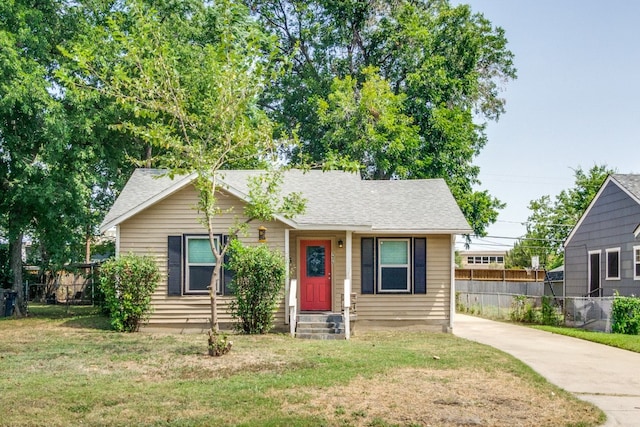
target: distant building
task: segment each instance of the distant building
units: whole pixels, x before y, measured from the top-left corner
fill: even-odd
[[[461,267],[467,269],[504,269],[505,261],[506,251],[470,251],[458,251],[461,258]]]

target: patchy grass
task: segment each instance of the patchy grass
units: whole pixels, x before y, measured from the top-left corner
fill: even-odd
[[[0,381],[0,425],[23,426],[45,425],[50,426],[86,425],[105,426],[149,425],[160,426],[231,425],[254,426],[407,426],[418,425],[455,426],[459,425],[526,426],[596,425],[605,419],[601,411],[550,384],[527,367],[505,353],[449,335],[402,331],[359,334],[349,341],[306,341],[275,334],[263,336],[233,336],[234,346],[230,354],[217,359],[206,356],[206,335],[126,334],[107,331],[108,321],[90,309],[82,307],[56,308],[33,306],[31,318],[0,321],[0,361],[3,371]]]
[[[631,335],[597,332],[573,328],[563,327],[534,325],[530,327],[542,330],[586,340],[640,353],[640,335]]]

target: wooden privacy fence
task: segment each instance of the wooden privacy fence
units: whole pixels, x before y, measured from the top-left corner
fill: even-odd
[[[534,270],[516,269],[512,270],[492,269],[467,269],[455,268],[455,280],[484,281],[524,282],[544,282],[545,278],[545,270]]]

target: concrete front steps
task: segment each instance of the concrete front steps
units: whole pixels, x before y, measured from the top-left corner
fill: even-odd
[[[318,339],[322,340],[337,339],[345,339],[345,334],[344,319],[342,313],[300,313],[297,317],[296,338],[307,339]]]

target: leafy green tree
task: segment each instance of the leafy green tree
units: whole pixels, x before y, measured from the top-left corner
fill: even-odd
[[[6,231],[6,237],[10,244],[12,283],[18,294],[18,314],[25,310],[21,259],[23,240],[28,237],[39,250],[39,263],[42,269],[56,269],[69,262],[82,260],[82,247],[87,248],[104,211],[110,204],[126,173],[131,167],[122,146],[123,138],[111,138],[114,132],[101,125],[104,115],[118,115],[118,109],[76,100],[58,78],[58,70],[69,63],[56,46],[80,34],[87,29],[84,9],[63,0],[48,0],[38,1],[17,0],[0,3],[0,135],[0,224]],[[131,148],[127,154],[134,155]]]
[[[216,245],[214,237],[216,216],[221,213],[216,196],[220,187],[219,176],[223,169],[268,167],[277,153],[271,122],[256,104],[264,87],[272,76],[268,61],[269,41],[251,19],[245,6],[232,1],[211,2],[191,1],[178,6],[170,2],[156,2],[155,7],[148,2],[131,0],[110,11],[101,25],[95,25],[90,37],[75,40],[64,48],[67,57],[75,59],[80,73],[69,73],[65,79],[77,89],[99,93],[114,100],[130,114],[129,118],[114,124],[116,128],[159,149],[153,162],[167,169],[169,175],[196,173],[195,186],[199,194],[198,210],[203,214],[202,221],[209,233],[212,252],[216,260],[210,287],[212,336],[216,339],[218,329],[216,284],[229,244]],[[251,182],[250,203],[245,214],[248,218],[270,220],[275,212],[296,213],[304,207],[297,193],[286,198],[273,197],[278,191],[281,177],[276,170]],[[229,234],[236,234],[247,226],[240,222]]]
[[[579,166],[574,172],[575,181],[574,187],[561,191],[553,200],[549,195],[545,195],[540,198],[530,202],[529,207],[531,213],[527,221],[527,227],[525,236],[510,252],[507,258],[514,266],[526,267],[530,266],[531,256],[539,256],[540,265],[552,269],[562,265],[564,261],[563,243],[594,197],[607,176],[616,172],[605,165],[595,165],[585,173]]]
[[[64,110],[51,75],[55,62],[55,45],[72,31],[72,24],[61,12],[64,2],[53,0],[36,2],[18,0],[0,3],[0,107],[0,221],[4,226],[9,241],[13,289],[18,293],[17,314],[25,313],[25,297],[22,284],[22,243],[25,233],[47,238],[65,231],[72,217],[73,192],[77,188],[68,175],[74,156],[69,150]]]
[[[262,102],[281,128],[289,132],[296,131],[302,144],[286,151],[292,162],[331,163],[336,157],[345,156],[363,165],[363,176],[372,179],[399,179],[440,177],[446,180],[476,234],[482,235],[487,225],[495,221],[503,204],[486,192],[477,190],[479,168],[471,163],[486,143],[485,123],[476,124],[473,119],[496,120],[504,112],[505,100],[499,97],[503,83],[517,76],[503,30],[495,27],[480,14],[474,14],[467,5],[451,6],[448,1],[355,1],[247,0],[249,5],[266,30],[278,38],[279,54],[276,59],[285,72],[268,89]]]

